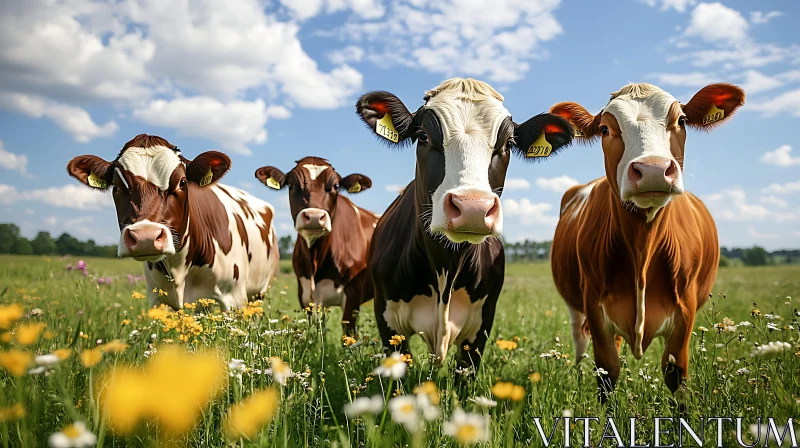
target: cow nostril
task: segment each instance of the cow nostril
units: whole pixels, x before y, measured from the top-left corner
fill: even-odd
[[[486,217],[494,219],[495,218],[499,215],[500,209],[500,203],[498,198],[494,198],[492,202],[492,206],[491,207],[488,211],[486,215]]]
[[[167,236],[166,233],[167,232],[163,229],[162,228],[157,238],[156,237],[156,241],[165,241]]]
[[[462,213],[461,209],[456,202],[453,194],[449,193],[444,197],[444,207],[445,215],[452,220],[460,217]]]
[[[674,161],[671,161],[669,165],[664,174],[665,178],[668,179],[674,179],[677,175],[677,167]]]
[[[311,219],[309,215],[305,212],[301,212],[301,215],[304,223],[310,223]]]
[[[631,164],[629,169],[628,176],[631,181],[635,183],[641,180],[643,176],[642,172],[640,170],[636,165],[638,164],[634,163],[632,164]]]
[[[124,241],[127,247],[130,248],[134,247],[137,243],[137,239],[135,237],[129,229],[125,229],[124,234]]]

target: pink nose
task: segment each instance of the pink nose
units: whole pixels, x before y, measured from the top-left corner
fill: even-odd
[[[162,226],[150,225],[136,228],[132,230],[128,227],[124,233],[124,240],[129,252],[133,255],[149,255],[159,254],[163,252],[167,242],[167,232]]]
[[[678,172],[678,167],[673,159],[663,158],[648,158],[629,164],[628,177],[631,182],[638,187],[643,186],[652,185],[656,186],[665,184],[671,187],[677,178]]]
[[[498,196],[472,193],[461,195],[451,193],[447,193],[444,199],[444,211],[452,226],[452,231],[483,234],[487,234],[491,233],[500,215],[500,202]]]
[[[304,229],[321,229],[325,228],[328,218],[328,214],[321,210],[303,210],[301,213],[301,221]]]

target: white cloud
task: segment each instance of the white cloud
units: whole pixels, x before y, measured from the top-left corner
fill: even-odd
[[[750,22],[754,24],[767,24],[770,20],[774,18],[780,17],[784,14],[779,11],[772,11],[765,13],[761,11],[750,11]]]
[[[727,7],[720,3],[701,3],[692,11],[690,22],[684,33],[687,36],[691,36],[698,37],[708,42],[723,42],[734,43],[744,40],[747,36],[749,25],[746,19],[737,11]]]
[[[756,239],[774,239],[778,237],[779,236],[775,233],[762,233],[757,231],[753,226],[749,226],[748,229],[748,234],[752,237]]]
[[[82,185],[67,184],[59,187],[52,187],[21,192],[18,195],[18,199],[39,201],[57,207],[84,210],[97,210],[110,207],[114,205],[110,194],[94,190]]]
[[[4,184],[0,184],[0,203],[5,205],[12,204],[17,200],[18,196],[18,192],[14,186]]]
[[[646,76],[649,78],[654,78],[659,85],[668,85],[690,87],[699,87],[707,85],[714,82],[715,79],[712,74],[697,72],[693,72],[682,74],[674,73],[656,73]]]
[[[770,211],[765,207],[761,205],[748,203],[745,191],[740,188],[737,187],[720,190],[722,191],[706,196],[704,199],[715,219],[734,222],[741,221],[752,221],[761,220],[770,215]]]
[[[328,54],[328,59],[334,64],[338,65],[353,62],[360,62],[363,58],[365,53],[363,49],[357,46],[350,45],[341,49],[333,51]]]
[[[552,191],[558,193],[563,193],[571,187],[579,183],[577,180],[565,175],[549,178],[538,178],[535,182],[538,188]]]
[[[283,106],[277,105],[273,105],[266,108],[266,113],[269,118],[280,119],[289,119],[292,115],[290,110]]]
[[[134,117],[146,123],[156,126],[167,126],[175,129],[182,135],[208,138],[217,142],[226,149],[243,154],[251,154],[248,143],[265,143],[268,134],[264,127],[268,118],[266,104],[260,99],[251,102],[245,101],[231,101],[225,104],[211,97],[189,97],[170,100],[154,100],[144,107],[133,111]]]
[[[540,224],[554,228],[558,221],[558,217],[546,214],[554,207],[548,203],[532,203],[528,198],[523,198],[518,201],[513,199],[503,199],[502,204],[504,217],[509,217],[518,218],[522,224]]]
[[[72,136],[78,142],[85,143],[99,137],[109,137],[115,134],[119,127],[115,121],[109,121],[102,125],[97,125],[86,110],[82,108],[48,100],[42,97],[23,94],[0,91],[0,106],[35,118],[45,117],[53,121],[62,129]]]
[[[23,154],[15,154],[6,150],[4,147],[4,142],[0,139],[0,168],[17,171],[22,175],[26,175],[27,161],[27,156]]]
[[[789,145],[782,145],[773,151],[764,153],[760,159],[761,163],[783,167],[788,167],[798,165],[800,165],[800,157],[792,157],[791,152],[793,148]]]
[[[762,188],[761,192],[767,194],[790,194],[800,192],[800,180],[794,182],[790,182],[783,184],[774,183],[764,188]]]
[[[777,206],[780,207],[788,207],[788,202],[784,199],[780,198],[773,195],[766,196],[762,196],[759,201],[764,204]]]
[[[350,10],[355,14],[365,19],[377,19],[381,17],[385,14],[385,9],[380,0],[280,0],[280,3],[290,11],[294,17],[300,20],[306,20],[319,14],[324,11],[329,14],[345,10]]]
[[[744,73],[744,81],[741,85],[742,89],[748,94],[752,94],[777,88],[783,85],[783,83],[779,78],[767,76],[755,70],[749,70]]]
[[[661,0],[660,2],[661,6],[660,11],[666,11],[670,9],[674,9],[676,11],[681,13],[685,12],[688,8],[696,4],[698,0]],[[654,0],[643,0],[641,1],[649,6],[654,7],[658,5],[660,1]]]
[[[406,186],[407,185],[393,184],[388,184],[386,185],[385,185],[384,189],[388,192],[399,194],[403,191]]]
[[[771,117],[780,114],[787,114],[796,117],[800,117],[800,89],[796,89],[781,93],[769,100],[750,104],[746,110],[761,111],[765,117]]]
[[[507,178],[505,181],[503,191],[522,190],[529,189],[530,183],[526,179],[520,178]]]
[[[52,226],[56,225],[58,223],[58,219],[54,216],[50,215],[52,216],[49,216],[44,220],[47,225]]]

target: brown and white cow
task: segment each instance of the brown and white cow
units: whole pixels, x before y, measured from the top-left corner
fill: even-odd
[[[425,104],[412,114],[396,96],[387,92],[372,92],[361,97],[356,104],[357,113],[371,130],[391,144],[399,145],[416,142],[416,176],[378,221],[367,264],[375,286],[375,314],[384,345],[388,349],[393,335],[409,336],[420,333],[438,362],[443,361],[451,345],[457,344],[459,365],[477,367],[493,324],[496,304],[504,281],[504,252],[500,241],[503,219],[500,199],[511,154],[542,159],[550,156],[572,140],[573,130],[566,120],[551,114],[540,114],[517,126],[503,105],[503,97],[485,82],[454,77],[425,94]],[[399,349],[408,351],[407,339]]]
[[[358,193],[371,187],[371,180],[362,174],[352,174],[342,178],[327,160],[316,157],[306,157],[295,162],[296,166],[286,174],[277,168],[270,166],[259,168],[255,173],[256,178],[269,187],[278,190],[288,186],[290,209],[298,235],[292,257],[292,261],[298,282],[298,294],[301,307],[306,308],[313,304],[320,307],[339,306],[343,308],[342,323],[346,332],[351,334],[355,332],[356,315],[361,304],[373,298],[373,286],[366,267],[367,254],[374,230],[379,217],[370,211],[357,206],[339,192]]]
[[[623,337],[632,347],[633,356],[639,359],[655,337],[663,336],[666,342],[661,362],[667,386],[674,392],[688,373],[689,341],[696,312],[707,300],[717,274],[719,250],[715,224],[707,209],[697,197],[684,191],[683,172],[686,128],[709,130],[727,120],[744,101],[744,91],[730,84],[713,84],[703,88],[686,104],[679,103],[672,95],[651,84],[631,84],[612,94],[609,103],[595,116],[576,103],[566,102],[552,106],[551,112],[570,120],[584,141],[602,138],[606,177],[569,189],[562,199],[560,220],[553,240],[551,262],[556,285],[569,307],[577,361],[582,358],[591,335],[597,367],[603,370],[598,378],[602,400],[615,384],[620,370],[619,349]]]
[[[273,225],[273,210],[270,205],[238,189],[217,183],[230,170],[230,159],[223,153],[209,150],[190,161],[183,157],[177,147],[160,137],[141,134],[126,143],[112,163],[93,155],[77,156],[68,163],[67,172],[81,182],[95,189],[104,190],[111,188],[116,208],[120,230],[118,255],[145,262],[144,266],[150,304],[164,303],[176,309],[202,298],[215,299],[224,310],[244,306],[250,297],[265,293],[279,259],[276,235]]]

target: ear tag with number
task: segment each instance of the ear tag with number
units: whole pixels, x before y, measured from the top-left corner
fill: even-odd
[[[703,126],[722,120],[724,117],[724,111],[716,107],[713,103],[710,109],[703,119]]]
[[[91,186],[92,187],[104,189],[108,187],[108,185],[106,181],[100,178],[92,172],[88,177],[87,181],[90,187]]]
[[[585,133],[580,129],[576,127],[574,129],[574,137],[585,137]]]
[[[382,118],[376,122],[375,131],[377,134],[395,143],[399,142],[399,134],[393,124],[391,116],[388,112],[385,113],[383,118]]]
[[[199,185],[202,187],[209,185],[212,181],[213,177],[213,174],[210,167],[208,171],[200,180]]]
[[[528,149],[526,153],[526,157],[545,157],[549,156],[552,151],[552,145],[547,141],[545,137],[544,131],[540,136]]]
[[[348,190],[349,193],[357,193],[361,191],[361,186],[359,182],[355,182]]]
[[[269,187],[276,190],[280,190],[281,186],[274,178],[270,177],[266,179],[265,184]]]

